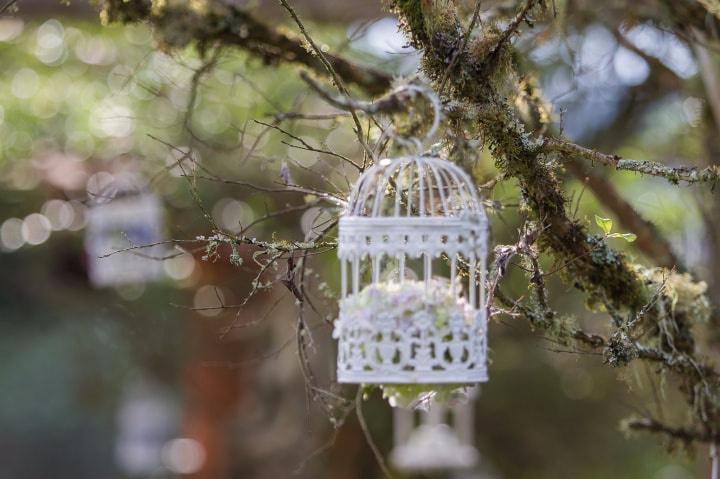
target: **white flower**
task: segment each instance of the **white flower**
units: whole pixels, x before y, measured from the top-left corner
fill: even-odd
[[[383,323],[394,322],[394,327],[403,328],[410,326],[408,322],[414,314],[420,311],[426,311],[435,322],[438,328],[446,327],[450,318],[454,316],[463,317],[468,325],[475,324],[475,310],[468,304],[464,298],[453,292],[449,281],[442,279],[431,279],[427,284],[423,281],[409,281],[371,284],[362,289],[359,293],[348,296],[341,303],[342,312],[352,321],[367,322],[379,321],[382,317]]]

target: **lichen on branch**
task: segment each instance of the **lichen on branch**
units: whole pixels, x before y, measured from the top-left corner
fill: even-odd
[[[627,159],[621,157],[617,155],[605,154],[565,140],[550,138],[545,143],[544,150],[548,152],[556,152],[567,158],[581,158],[591,162],[609,166],[614,166],[617,170],[634,172],[664,178],[675,185],[682,181],[689,183],[708,183],[713,186],[720,181],[720,167],[713,165],[703,168],[683,166],[677,167],[671,167],[657,162]]]

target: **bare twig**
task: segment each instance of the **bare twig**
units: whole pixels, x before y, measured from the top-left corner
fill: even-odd
[[[373,438],[365,420],[364,415],[362,410],[363,392],[361,387],[359,387],[356,396],[355,405],[356,414],[361,428],[365,436],[366,440],[372,451],[378,464],[386,478],[390,479],[394,478],[387,465],[383,456]]]
[[[314,147],[307,143],[304,139],[293,134],[275,124],[270,124],[257,120],[253,120],[257,123],[276,130],[293,139],[302,145],[302,149],[328,155],[339,159],[361,171],[362,167],[347,157],[338,153],[331,151]],[[298,148],[298,145],[288,144],[286,142],[287,146]]]
[[[412,95],[412,92],[404,91],[399,91],[389,94],[382,98],[373,102],[359,101],[345,95],[333,95],[328,92],[315,80],[305,72],[300,72],[300,77],[304,81],[327,102],[337,108],[347,111],[361,111],[367,114],[390,113],[401,111],[406,108],[405,103]]]
[[[710,443],[720,441],[720,434],[711,434],[701,431],[687,428],[670,426],[651,418],[632,418],[625,421],[624,424],[629,430],[649,432],[662,434],[672,439],[679,440],[686,444],[689,444],[695,441]]]
[[[525,21],[530,13],[531,10],[540,0],[526,0],[524,4],[518,12],[515,17],[505,29],[502,33],[489,53],[488,56],[495,56],[500,49],[518,30],[523,21]]]
[[[0,15],[4,14],[17,4],[18,0],[9,0],[1,6],[0,7]]]
[[[323,52],[317,45],[314,40],[309,34],[307,30],[295,11],[287,2],[287,0],[280,0],[281,5],[285,8],[298,26],[302,34],[324,66],[332,78],[336,86],[340,92],[348,97],[350,96],[349,92],[344,82]],[[359,119],[353,108],[350,112],[355,124],[357,138],[365,151],[372,157],[372,151],[367,144],[363,136],[363,129]]]

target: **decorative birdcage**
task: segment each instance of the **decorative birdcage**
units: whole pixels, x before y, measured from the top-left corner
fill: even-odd
[[[88,271],[90,282],[97,287],[115,286],[134,283],[142,283],[159,279],[163,274],[163,263],[159,258],[162,254],[162,246],[158,245],[162,238],[162,228],[163,216],[160,202],[155,195],[144,190],[136,179],[129,175],[118,175],[96,194],[91,199],[91,206],[88,210],[85,240],[85,248],[88,260]]]
[[[417,155],[379,161],[361,175],[354,187],[344,214],[339,221],[338,253],[341,273],[341,297],[339,317],[335,324],[334,334],[338,341],[337,379],[341,383],[397,384],[463,384],[487,381],[487,322],[484,304],[488,222],[476,188],[466,173],[455,164],[437,157]]]
[[[471,391],[467,400],[450,405],[432,401],[427,411],[399,408],[394,408],[393,423],[394,447],[390,455],[391,462],[398,470],[412,472],[471,469],[479,463],[479,454],[474,445],[474,401],[475,391]]]

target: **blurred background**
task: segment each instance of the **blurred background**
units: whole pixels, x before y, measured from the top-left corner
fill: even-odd
[[[306,192],[273,194],[255,187],[271,188],[289,175],[295,184],[344,196],[354,174],[333,156],[299,148],[298,138],[315,147],[358,159],[361,154],[349,121],[308,91],[293,65],[270,66],[237,50],[218,51],[215,66],[204,76],[195,75],[204,62],[194,49],[161,52],[146,25],[101,25],[96,11],[86,5],[20,0],[19,11],[0,17],[0,436],[0,479],[69,478],[374,478],[382,475],[354,415],[335,434],[327,413],[308,393],[296,353],[296,298],[281,282],[287,270],[275,267],[257,277],[263,258],[253,246],[208,248],[195,239],[211,231],[213,222],[223,229],[267,241],[311,239],[338,211],[336,206]],[[602,356],[569,351],[534,334],[521,319],[504,319],[491,323],[491,381],[483,386],[475,407],[474,429],[482,463],[477,470],[435,476],[462,478],[628,478],[683,479],[707,475],[707,451],[669,453],[654,437],[625,435],[618,426],[623,416],[647,412],[673,418],[671,389],[664,390],[644,364],[614,371],[602,364]],[[613,25],[605,17],[569,13],[562,31],[534,32],[516,40],[566,134],[580,143],[635,159],[702,165],[713,142],[695,52],[679,37],[650,25]],[[579,217],[612,216],[595,193],[586,190],[587,174],[611,181],[626,198],[669,239],[677,254],[717,291],[717,264],[701,191],[607,168],[568,175],[567,190]],[[378,3],[304,1],[296,4],[321,46],[402,76],[416,72],[419,59]],[[313,369],[320,384],[330,384],[334,355],[327,319],[334,317],[338,275],[334,250],[312,256],[306,280],[319,310],[307,319],[313,332]],[[515,243],[521,219],[515,185],[503,181],[492,191],[492,242]],[[363,406],[369,429],[383,455],[392,448],[392,411],[376,392]],[[553,307],[600,331],[605,318],[585,311],[582,296],[551,276]],[[100,258],[109,238],[128,245],[159,243],[151,249]],[[284,12],[269,1],[254,10],[268,25],[286,23]],[[506,291],[519,298],[527,288],[522,274],[514,272],[502,283]],[[288,111],[320,116],[281,123],[287,134],[265,125]],[[495,172],[492,158],[484,154],[477,169],[490,180]],[[612,244],[643,261],[642,255],[620,239]],[[269,284],[248,299],[256,281]],[[658,395],[665,394],[665,410],[659,410]]]

